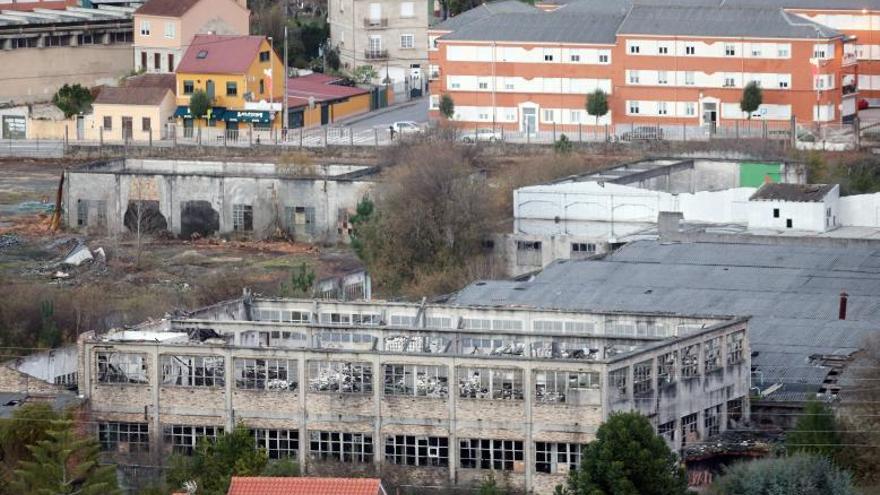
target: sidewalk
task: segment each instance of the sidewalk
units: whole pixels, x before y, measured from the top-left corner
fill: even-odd
[[[417,97],[401,103],[396,103],[378,110],[361,114],[350,118],[344,119],[334,122],[334,125],[344,125],[348,126],[369,119],[394,111],[424,103],[425,101],[424,97]]]

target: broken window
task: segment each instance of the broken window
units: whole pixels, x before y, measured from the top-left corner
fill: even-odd
[[[709,437],[717,435],[720,433],[720,419],[722,407],[721,405],[716,405],[718,406],[711,407],[704,410],[704,428],[705,434]]]
[[[610,390],[614,394],[612,398],[623,399],[627,399],[627,380],[629,369],[629,367],[619,369],[608,372],[608,385]]]
[[[107,205],[106,200],[95,200],[96,216],[96,224],[100,227],[106,227],[107,223]]]
[[[296,459],[298,455],[299,445],[299,430],[252,429],[251,432],[254,437],[256,449],[262,448],[267,452],[269,459],[282,459],[289,458]]]
[[[347,325],[351,324],[351,314],[345,313],[320,313],[320,323],[325,324],[338,324]]]
[[[149,452],[149,428],[147,423],[109,422],[98,424],[98,438],[102,451],[124,453],[138,453]]]
[[[298,348],[308,347],[308,338],[305,333],[284,331],[273,331],[269,333],[271,338],[270,345],[272,346],[287,347],[300,347]]]
[[[162,384],[167,385],[201,387],[224,387],[224,358],[220,356],[195,356],[161,355],[162,369]]]
[[[658,386],[662,386],[674,383],[676,379],[675,370],[678,354],[677,350],[663,355],[658,358]]]
[[[534,330],[538,332],[548,332],[563,333],[580,334],[593,333],[594,329],[594,325],[592,322],[576,321],[552,320],[535,320],[533,323]]]
[[[282,316],[285,322],[299,323],[309,323],[311,320],[311,313],[306,311],[282,311]]]
[[[591,346],[593,343],[586,339],[562,338],[555,338],[545,341],[535,341],[532,345],[532,357],[574,359],[597,359],[599,356],[599,349]]]
[[[444,398],[448,397],[448,368],[444,366],[399,364],[384,364],[384,394],[390,396],[399,396]]]
[[[120,383],[124,384],[133,383],[148,383],[146,365],[146,359],[144,354],[103,352],[98,352],[96,356],[97,362],[97,377],[99,383]]]
[[[309,361],[309,390],[313,392],[329,392],[359,394],[364,394],[373,392],[371,364],[367,363],[358,363],[335,361]]]
[[[314,235],[315,231],[315,207],[294,206],[296,207],[285,207],[285,214],[289,222],[289,230],[295,234]]]
[[[88,226],[88,220],[89,200],[79,199],[77,201],[77,226]]]
[[[735,364],[741,362],[744,356],[744,352],[745,330],[739,331],[728,334],[727,339],[727,364]]]
[[[683,379],[687,379],[695,377],[699,375],[699,362],[700,344],[698,343],[687,347],[682,351],[681,358],[681,375]]]
[[[235,358],[234,363],[235,380],[236,388],[242,389],[261,390],[295,391],[298,387],[297,372],[297,361],[282,359],[265,359]]]
[[[513,341],[513,337],[466,336],[461,338],[461,346],[462,354],[502,355],[510,355],[523,356],[525,353],[525,343]]]
[[[392,335],[384,338],[384,342],[385,350],[391,352],[422,353],[446,353],[450,346],[451,342],[448,338],[439,336],[421,335]]]
[[[570,471],[576,469],[580,466],[581,453],[585,445],[575,443],[535,442],[535,470],[539,472],[557,474],[566,474]]]
[[[343,287],[344,296],[346,301],[362,300],[366,299],[366,294],[365,287],[363,282],[359,282],[355,283],[347,284]]]
[[[734,429],[739,427],[743,417],[743,397],[738,398],[727,401],[727,409],[728,429]]]
[[[522,471],[523,451],[523,441],[488,439],[462,439],[459,443],[460,468],[486,469],[514,471],[517,464]]]
[[[577,405],[592,402],[584,391],[591,390],[599,390],[600,386],[598,372],[591,372],[547,371],[535,371],[535,398],[538,403],[569,403]]]
[[[580,259],[588,257],[596,253],[596,245],[592,243],[571,243],[571,248],[570,257],[573,259]]]
[[[695,442],[700,440],[697,421],[698,419],[698,413],[695,413],[682,417],[681,424],[682,438],[685,444]]]
[[[658,434],[669,442],[674,442],[674,434],[676,426],[675,421],[671,421],[666,423],[659,425],[657,430]]]
[[[416,318],[415,316],[403,315],[391,315],[390,320],[390,326],[403,327],[415,327]]]
[[[523,379],[522,370],[506,369],[477,368],[458,366],[459,397],[464,398],[511,400],[523,400]]]
[[[132,233],[141,233],[152,234],[161,232],[167,230],[167,221],[161,212],[160,205],[158,200],[133,200],[128,202],[128,205],[123,217],[123,225]]]
[[[633,390],[635,395],[642,395],[651,393],[653,389],[652,374],[653,363],[651,359],[643,362],[637,363],[633,366],[633,371],[634,375],[633,380]]]
[[[367,463],[373,461],[373,440],[372,435],[359,433],[348,433],[321,431],[310,431],[310,458],[317,460],[333,460],[351,463]]]
[[[281,322],[281,311],[272,309],[256,309],[254,312],[255,319],[256,321]]]
[[[377,326],[381,324],[381,316],[378,314],[352,314],[351,317],[353,325],[370,326]]]
[[[314,336],[316,347],[334,349],[357,349],[359,350],[372,349],[375,340],[373,336],[363,333],[357,333],[349,331],[335,331],[323,330],[315,333]]]
[[[386,436],[385,453],[386,462],[398,465],[448,467],[448,438],[444,437],[412,436],[406,435]]]
[[[704,373],[707,374],[722,367],[721,358],[721,345],[722,339],[720,336],[709,340],[705,343],[704,352]]]
[[[519,266],[542,266],[541,243],[540,241],[517,241],[516,244],[517,249],[516,254],[516,264]]]
[[[447,316],[427,316],[425,319],[425,326],[428,328],[437,328],[441,329],[448,328],[452,328],[452,318]]]
[[[164,428],[164,439],[165,445],[171,447],[172,452],[187,455],[191,455],[194,449],[203,438],[209,441],[214,441],[218,435],[223,434],[223,427],[214,426],[166,425]]]
[[[233,207],[233,230],[237,232],[248,232],[253,231],[253,209],[252,205],[234,204]]]

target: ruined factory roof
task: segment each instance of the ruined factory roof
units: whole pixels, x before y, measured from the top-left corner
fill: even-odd
[[[318,179],[344,181],[372,180],[372,176],[379,172],[376,167],[354,164],[286,164],[196,160],[175,160],[126,158],[103,160],[87,163],[70,169],[68,173],[97,174],[160,175],[169,176],[193,176],[253,178],[270,178],[282,180],[313,180]]]
[[[9,32],[19,28],[41,25],[53,26],[66,25],[75,25],[99,23],[126,22],[130,24],[134,7],[101,5],[96,8],[70,7],[63,9],[52,9],[36,8],[30,11],[9,10],[3,9],[0,13],[0,28],[4,28],[4,32]]]
[[[774,245],[711,243],[663,244],[657,241],[635,241],[600,260],[558,261],[528,281],[490,281],[471,284],[451,298],[457,304],[492,304],[582,310],[656,311],[748,315],[753,316],[749,324],[753,361],[767,387],[775,383],[784,383],[775,396],[804,398],[819,389],[829,369],[819,364],[821,356],[850,356],[861,348],[865,338],[880,331],[880,304],[876,303],[880,290],[880,249],[816,247],[808,245]],[[846,321],[838,320],[841,290],[849,294]]]
[[[833,190],[836,184],[800,184],[778,183],[769,183],[764,185],[750,197],[751,201],[758,200],[784,201],[799,202],[821,202],[829,192]]]

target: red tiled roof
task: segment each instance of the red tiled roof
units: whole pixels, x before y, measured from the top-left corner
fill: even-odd
[[[386,495],[379,479],[333,478],[287,477],[233,477],[227,495]]]
[[[135,105],[160,105],[168,93],[172,91],[171,89],[159,87],[124,87],[120,88],[110,87],[104,87],[94,101],[95,104],[112,104]]]
[[[131,88],[138,87],[144,88],[147,87],[153,87],[166,88],[174,91],[176,86],[176,78],[174,74],[168,74],[147,73],[139,75],[133,76],[126,79],[122,82],[122,86]]]
[[[201,0],[150,0],[136,10],[135,14],[153,15],[167,17],[180,17],[197,4]]]
[[[176,72],[181,73],[236,74],[244,74],[258,55],[260,46],[264,38],[260,36],[214,35],[196,35],[179,64]],[[199,58],[200,52],[204,52],[204,56]]]
[[[369,93],[369,90],[357,87],[341,86],[343,85],[333,84],[342,80],[339,78],[318,73],[314,73],[310,75],[288,79],[288,105],[294,107],[307,105],[311,96],[317,103],[338,100]]]

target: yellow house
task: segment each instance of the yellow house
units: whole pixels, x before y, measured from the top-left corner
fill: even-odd
[[[259,36],[196,35],[177,68],[176,75],[177,108],[173,116],[183,122],[185,135],[195,127],[214,127],[233,132],[251,127],[255,130],[267,130],[281,127],[282,97],[284,93],[283,79],[285,75],[282,62],[266,38]],[[197,91],[203,91],[207,94],[210,104],[205,116],[192,116],[189,107],[191,95]]]
[[[110,141],[131,140],[144,142],[165,138],[165,126],[171,120],[175,110],[174,84],[176,80],[172,74],[146,74],[127,79],[120,88],[104,87],[92,104],[93,115],[85,133],[87,139]]]

